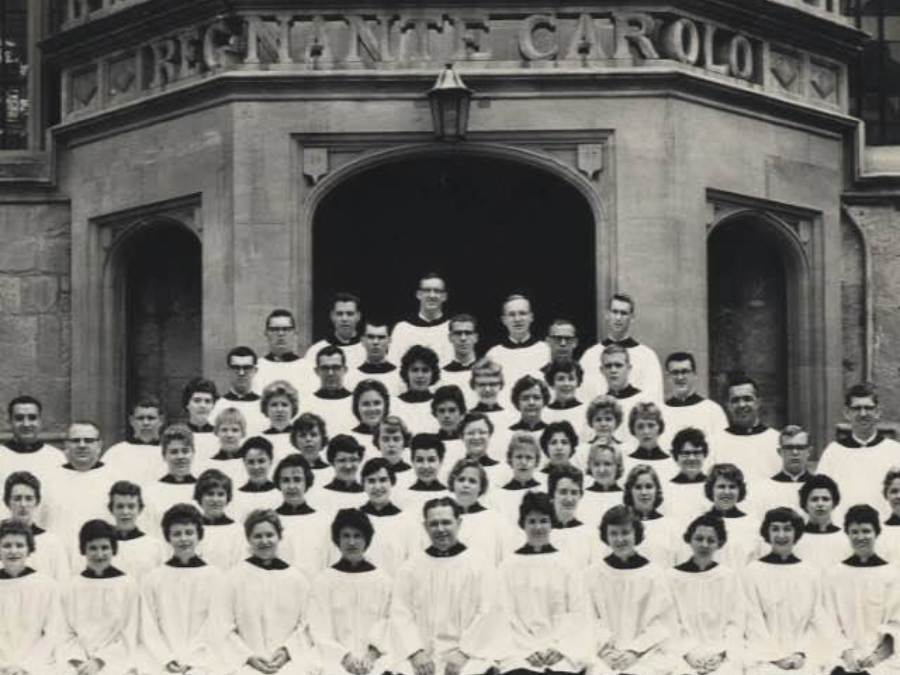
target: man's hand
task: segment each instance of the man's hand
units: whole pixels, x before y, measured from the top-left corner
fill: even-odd
[[[276,670],[268,660],[260,656],[253,655],[249,657],[246,662],[250,667],[267,675],[271,675],[278,671]]]
[[[97,675],[103,668],[104,664],[100,659],[94,658],[90,658],[80,664],[76,671],[77,675]]]
[[[468,661],[469,657],[457,648],[453,650],[447,655],[444,675],[460,675],[462,669]]]
[[[618,652],[618,657],[610,665],[616,670],[623,671],[631,667],[638,660],[639,656],[636,652],[629,650],[623,650]]]
[[[862,656],[857,649],[852,648],[844,651],[841,656],[845,666],[845,670],[849,672],[858,672],[864,668],[861,665]]]
[[[555,649],[551,648],[546,650],[543,654],[543,662],[546,667],[551,667],[563,659],[563,654]]]
[[[542,652],[534,652],[525,659],[533,668],[538,669],[542,669],[544,666],[544,658]]]
[[[410,657],[410,661],[416,675],[435,675],[435,666],[434,662],[425,652],[425,651],[421,649]]]
[[[269,663],[276,671],[281,669],[290,659],[290,655],[286,647],[280,647],[269,660]]]
[[[684,658],[688,665],[700,675],[705,675],[708,671],[707,664],[707,660],[704,656],[693,653],[685,654]]]
[[[176,660],[173,660],[166,664],[166,671],[173,673],[184,673],[188,669],[187,665],[183,664]]]

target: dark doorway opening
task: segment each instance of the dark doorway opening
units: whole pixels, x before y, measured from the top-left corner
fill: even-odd
[[[728,379],[733,373],[742,372],[758,382],[763,403],[761,414],[764,423],[780,429],[789,418],[788,378],[787,277],[785,260],[781,251],[782,245],[769,224],[748,218],[724,223],[714,230],[708,242],[709,300],[710,393],[726,401]]]
[[[134,235],[125,254],[127,347],[126,392],[129,407],[139,396],[154,395],[161,400],[168,419],[179,419],[185,415],[181,405],[181,391],[188,380],[201,374],[202,363],[201,268],[201,251],[198,239],[182,226],[173,224],[158,224]]]
[[[432,270],[444,276],[449,286],[448,313],[465,312],[475,315],[481,324],[481,354],[505,335],[499,318],[502,299],[515,292],[530,297],[536,317],[535,332],[542,337],[553,317],[568,317],[577,324],[582,347],[596,340],[596,287],[595,226],[590,206],[576,188],[544,170],[505,160],[467,156],[411,159],[379,166],[346,180],[325,197],[316,212],[313,237],[314,333],[317,339],[329,329],[328,305],[331,294],[344,290],[359,294],[365,310],[394,322],[416,311],[415,289],[420,276]]]

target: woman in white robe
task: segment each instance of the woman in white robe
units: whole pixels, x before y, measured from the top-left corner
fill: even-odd
[[[247,551],[242,525],[231,518],[226,511],[233,498],[233,483],[228,475],[217,469],[208,469],[199,476],[193,492],[194,501],[199,505],[203,516],[204,537],[198,549],[200,555],[207,563],[215,566],[224,571],[230,569],[246,557]]]
[[[594,634],[592,647],[593,661],[591,672],[595,675],[664,675],[670,672],[670,658],[662,648],[671,635],[674,607],[663,569],[636,552],[643,535],[643,523],[630,507],[619,505],[607,511],[601,520],[600,535],[612,553],[587,571],[587,584],[591,607]]]
[[[746,675],[783,675],[796,672],[813,673],[821,669],[826,636],[821,574],[812,564],[801,561],[793,552],[796,541],[803,535],[803,518],[796,512],[785,506],[767,511],[760,530],[771,549],[770,553],[751,563],[744,569],[743,578],[747,610],[746,645]]]
[[[438,424],[431,411],[431,402],[433,395],[430,388],[440,380],[440,368],[438,356],[432,349],[421,345],[413,345],[403,355],[399,364],[400,376],[407,390],[392,401],[393,412],[403,420],[413,434],[426,433],[437,433]]]
[[[35,519],[41,503],[41,483],[36,476],[28,472],[17,472],[10,473],[6,478],[4,486],[4,501],[9,510],[10,517],[24,524],[31,529],[34,537],[35,550],[29,558],[29,566],[33,569],[49,576],[61,584],[68,581],[70,574],[70,554],[59,537],[38,526]]]
[[[735,464],[713,464],[704,486],[704,493],[708,501],[713,504],[710,512],[723,518],[728,532],[728,540],[719,553],[719,561],[740,573],[746,565],[763,555],[764,545],[760,535],[760,521],[754,516],[742,510],[738,505],[746,499],[747,487],[743,472]]]
[[[799,493],[800,505],[808,517],[804,530],[804,534],[795,547],[795,553],[800,559],[814,565],[822,574],[847,557],[847,539],[843,531],[832,522],[834,510],[839,505],[841,498],[838,486],[829,476],[818,474],[810,477],[801,487]]]
[[[275,509],[281,501],[281,496],[275,484],[270,478],[272,471],[274,459],[274,453],[273,444],[266,438],[259,436],[255,436],[247,439],[242,446],[241,450],[245,471],[246,482],[235,490],[232,512],[238,522],[242,522],[251,511],[258,509]]]
[[[215,675],[224,672],[219,649],[225,638],[224,603],[225,582],[222,572],[202,560],[195,552],[203,536],[202,514],[193,505],[179,504],[172,507],[163,515],[162,526],[174,555],[164,564],[149,572],[141,582],[140,634],[142,669],[154,675],[186,669],[206,675]]]
[[[692,555],[687,561],[667,570],[666,574],[677,612],[677,622],[665,650],[674,656],[673,669],[679,673],[687,672],[699,675],[741,675],[745,618],[743,591],[737,574],[727,566],[718,564],[714,559],[717,552],[727,539],[727,533],[722,519],[710,514],[704,514],[694,519],[688,526],[684,534],[684,541],[691,547]]]
[[[583,522],[577,516],[583,495],[583,473],[575,467],[569,466],[553,470],[548,477],[548,494],[554,506],[554,519],[550,542],[578,569],[583,569],[602,559],[602,550],[595,526]]]
[[[577,673],[582,671],[590,660],[591,629],[581,569],[575,569],[550,543],[553,515],[552,503],[544,493],[526,493],[520,508],[519,526],[526,532],[526,543],[506,559],[501,566],[501,605],[505,621],[506,640],[499,656],[499,671],[504,674],[526,675],[550,670],[555,673]]]
[[[873,507],[866,505],[854,505],[847,510],[844,520],[844,529],[849,539],[852,555],[829,570],[824,576],[824,595],[831,631],[828,667],[840,667],[846,672],[866,671],[872,675],[886,675],[900,672],[900,659],[897,655],[900,637],[900,573],[894,565],[889,564],[876,554],[876,541],[880,533],[879,514]]]
[[[144,508],[141,486],[128,481],[118,481],[110,487],[108,507],[115,521],[118,539],[117,567],[133,577],[138,584],[148,572],[163,564],[166,560],[169,552],[167,546],[156,534],[159,529],[148,535],[137,526]]]
[[[134,579],[111,564],[118,549],[116,528],[104,521],[94,520],[86,522],[79,533],[79,548],[86,561],[86,567],[80,574],[71,578],[63,588],[62,605],[67,627],[67,638],[57,651],[57,661],[68,664],[70,669],[62,671],[75,675],[81,668],[89,667],[104,675],[121,675],[136,666],[139,600],[139,592]]]
[[[449,473],[449,487],[453,497],[462,509],[461,541],[474,553],[482,556],[489,565],[496,568],[511,549],[512,529],[494,510],[484,507],[480,500],[488,488],[488,479],[484,467],[475,459],[466,458],[458,461]]]
[[[398,507],[391,498],[396,481],[390,462],[385,457],[375,457],[366,462],[361,471],[363,485],[368,499],[360,509],[369,519],[375,533],[366,550],[366,558],[382,572],[393,578],[399,568],[419,547],[421,528],[421,515],[411,513]]]
[[[588,524],[599,523],[604,513],[611,507],[622,504],[623,490],[619,483],[624,473],[624,465],[621,453],[615,446],[594,443],[589,448],[586,459],[587,473],[592,479],[592,483],[585,488],[583,499],[580,506],[580,512]]]
[[[307,578],[300,570],[289,565],[278,557],[278,547],[283,532],[279,517],[273,510],[256,510],[249,514],[244,524],[251,555],[247,560],[234,567],[227,575],[227,616],[229,627],[229,658],[240,675],[252,675],[258,673],[277,673],[281,675],[305,675],[312,671],[313,654],[307,626],[307,604],[310,587]]]
[[[34,549],[34,538],[30,528],[18,521],[7,520],[0,522],[0,629],[0,672],[24,672],[30,675],[59,675],[60,669],[54,665],[54,653],[64,639],[65,631],[61,608],[59,587],[53,579],[27,565],[28,556]]]
[[[331,526],[332,540],[341,553],[337,563],[320,573],[313,583],[309,611],[310,632],[317,651],[321,672],[332,675],[380,675],[391,662],[390,647],[389,617],[392,589],[391,578],[366,559],[370,543],[379,536],[367,515],[356,509],[339,510]]]
[[[623,501],[625,505],[632,507],[642,521],[644,528],[643,540],[638,547],[638,552],[665,569],[675,564],[678,558],[678,552],[682,545],[677,536],[676,525],[671,517],[664,516],[659,509],[663,502],[661,482],[654,468],[648,464],[636,464],[629,472],[625,482]]]

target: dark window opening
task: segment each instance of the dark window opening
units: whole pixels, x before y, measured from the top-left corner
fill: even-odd
[[[28,0],[0,0],[0,150],[14,150],[27,148],[28,143],[27,131],[30,105],[28,86]]]

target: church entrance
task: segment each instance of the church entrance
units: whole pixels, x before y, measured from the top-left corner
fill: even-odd
[[[347,179],[324,197],[315,214],[313,244],[314,339],[328,331],[329,296],[340,290],[359,294],[365,310],[394,322],[417,310],[415,291],[418,279],[430,270],[442,275],[448,283],[447,313],[467,312],[476,316],[481,324],[481,354],[505,335],[499,316],[503,298],[516,292],[530,297],[536,318],[535,333],[542,337],[553,318],[566,316],[577,324],[582,347],[595,342],[597,329],[597,271],[594,218],[589,204],[574,186],[544,170],[508,160],[467,155],[412,158],[377,166]]]

